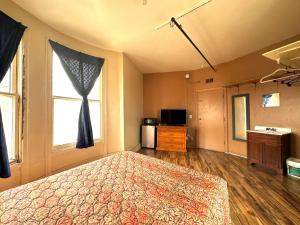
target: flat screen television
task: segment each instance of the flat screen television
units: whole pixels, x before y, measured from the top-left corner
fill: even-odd
[[[186,123],[186,110],[184,109],[161,109],[161,124],[166,125],[185,125]]]

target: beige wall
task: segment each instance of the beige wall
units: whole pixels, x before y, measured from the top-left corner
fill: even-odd
[[[0,191],[12,187],[19,185],[76,165],[93,160],[107,154],[124,150],[124,108],[123,75],[123,54],[98,48],[74,39],[56,31],[32,16],[8,0],[0,0],[0,7],[1,10],[16,20],[21,22],[28,27],[23,38],[25,57],[26,82],[25,89],[27,102],[26,107],[22,162],[12,165],[12,177],[8,179],[0,179]],[[51,117],[52,106],[51,105],[51,49],[48,43],[49,38],[60,43],[80,51],[96,56],[105,58],[105,62],[103,70],[103,119],[103,140],[95,144],[95,146],[84,150],[76,150],[72,148],[57,151],[53,151],[51,141],[52,132],[51,129],[52,122]],[[130,86],[131,79],[125,85]]]
[[[195,147],[197,142],[197,102],[196,95],[197,91],[207,89],[226,86],[232,84],[260,78],[261,76],[273,72],[278,66],[276,63],[263,57],[262,53],[283,45],[300,39],[300,35],[288,40],[226,63],[217,66],[217,73],[208,68],[193,71],[175,72],[155,74],[144,74],[144,117],[159,117],[159,112],[161,108],[187,108],[188,114],[192,115],[192,119],[188,119],[189,133],[189,147]],[[232,140],[232,132],[231,128],[232,124],[231,117],[231,95],[239,93],[250,93],[250,102],[251,106],[250,110],[251,118],[250,117],[251,129],[256,125],[260,125],[284,127],[291,127],[294,133],[292,141],[292,155],[300,158],[300,119],[297,115],[300,111],[299,102],[300,104],[300,87],[294,87],[289,88],[272,84],[270,85],[257,85],[251,84],[233,88],[226,88],[227,96],[227,105],[228,111],[227,115],[228,133],[227,147],[230,152],[245,156],[246,154],[246,143]],[[262,93],[277,92],[281,92],[281,107],[272,109],[264,109],[261,106],[261,97]],[[204,83],[206,78],[214,78],[214,82],[209,84]],[[188,80],[185,79],[185,73],[189,73],[191,78]]]
[[[129,59],[125,54],[123,58],[124,88],[124,142],[125,150],[135,151],[140,149],[140,128],[141,122],[143,115],[143,76],[142,74]]]
[[[145,74],[143,77],[143,84],[144,90],[143,88],[144,98],[144,117],[151,117],[160,118],[160,109],[167,108],[187,108],[187,82],[184,76],[185,72],[169,72],[171,73],[155,74]]]

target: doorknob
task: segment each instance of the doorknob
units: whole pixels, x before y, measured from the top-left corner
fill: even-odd
[[[198,118],[198,120],[203,120],[200,118]]]

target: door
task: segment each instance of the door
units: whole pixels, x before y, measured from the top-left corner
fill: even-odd
[[[263,144],[250,141],[248,141],[248,152],[247,150],[248,156],[248,162],[253,163],[262,163],[262,146]]]
[[[200,148],[225,152],[225,128],[224,105],[224,89],[213,89],[209,90],[198,92],[198,130],[197,128],[198,134],[198,147]]]
[[[263,148],[262,163],[266,166],[272,168],[281,168],[281,146],[273,146],[268,144],[264,144]]]

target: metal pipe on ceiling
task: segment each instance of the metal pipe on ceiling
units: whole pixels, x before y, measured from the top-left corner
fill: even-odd
[[[208,63],[212,70],[214,70],[216,73],[216,69],[214,67],[205,56],[196,45],[189,36],[183,29],[181,25],[180,26],[174,17],[172,17],[171,20],[171,24],[174,24],[181,32],[188,40],[193,46],[206,62]]]

